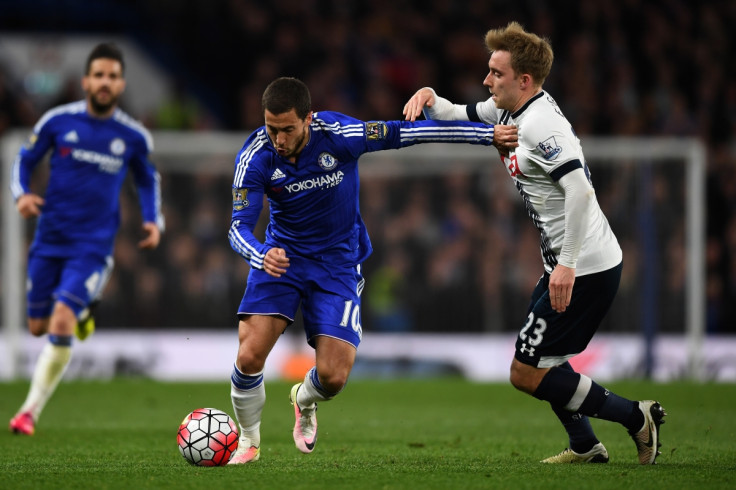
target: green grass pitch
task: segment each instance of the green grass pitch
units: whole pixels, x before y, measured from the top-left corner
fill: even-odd
[[[133,379],[63,382],[41,418],[35,435],[27,438],[0,431],[0,488],[58,489],[219,488],[264,489],[474,489],[478,488],[521,489],[618,489],[625,488],[698,489],[736,488],[736,384],[715,384],[627,382],[611,383],[608,388],[632,399],[657,398],[669,413],[660,433],[664,445],[657,466],[638,466],[633,443],[620,425],[594,420],[595,430],[612,457],[608,465],[541,465],[538,461],[565,448],[567,436],[546,404],[515,391],[509,384],[483,384],[444,378],[432,380],[351,381],[338,399],[319,405],[319,440],[314,453],[305,456],[294,447],[292,439],[293,413],[288,401],[289,383],[267,383],[267,402],[262,420],[262,460],[247,466],[205,468],[190,466],[178,453],[175,437],[179,422],[191,410],[202,407],[220,408],[232,415],[227,378],[221,383],[167,383]],[[0,418],[6,424],[26,395],[27,382],[0,384]]]

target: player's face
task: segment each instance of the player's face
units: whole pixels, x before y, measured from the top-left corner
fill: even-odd
[[[294,108],[288,112],[276,115],[267,110],[265,112],[265,123],[267,132],[275,149],[279,155],[295,163],[297,157],[309,140],[309,127],[312,121],[312,115],[311,113],[303,120],[298,117]]]
[[[82,79],[82,85],[83,89],[87,95],[88,105],[95,114],[101,116],[108,115],[117,105],[119,97],[123,93],[125,86],[125,82],[122,72],[122,67],[119,61],[106,58],[99,58],[92,61],[89,71]]]
[[[507,51],[501,51],[497,50],[492,53],[488,64],[489,68],[489,72],[483,83],[489,90],[495,103],[497,108],[508,110],[513,112],[521,106],[522,94],[519,81],[511,66],[511,54]]]

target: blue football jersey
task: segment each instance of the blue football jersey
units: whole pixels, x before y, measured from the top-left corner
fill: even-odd
[[[11,189],[15,199],[28,192],[31,175],[37,165],[50,150],[50,175],[32,247],[39,255],[68,257],[86,253],[107,256],[112,252],[115,236],[119,226],[120,191],[128,169],[132,170],[144,221],[155,222],[162,231],[164,222],[161,210],[160,176],[149,159],[153,144],[150,134],[141,124],[118,108],[110,118],[101,119],[90,116],[86,109],[86,101],[82,100],[51,109],[38,121],[28,141],[19,152],[13,166]]]
[[[309,139],[295,164],[277,154],[264,126],[251,134],[236,157],[232,188],[233,208],[229,239],[232,248],[246,259],[255,269],[263,269],[263,258],[271,247],[286,249],[287,255],[295,254],[345,265],[355,265],[364,261],[373,250],[359,210],[359,182],[358,159],[363,153],[404,147],[427,142],[447,142],[492,145],[495,127],[478,123],[451,121],[379,121],[365,122],[339,113],[326,111],[313,114]],[[262,209],[264,194],[269,200],[270,218],[264,244],[252,234]]]

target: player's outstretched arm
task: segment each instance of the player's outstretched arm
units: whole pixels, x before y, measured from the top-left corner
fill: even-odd
[[[423,113],[425,108],[430,109],[435,107],[434,111],[429,111],[432,119],[457,120],[468,120],[465,110],[465,106],[456,105],[445,99],[438,96],[432,88],[425,87],[418,90],[409,100],[404,106],[403,113],[407,121],[415,121],[418,116]],[[516,126],[502,125],[496,125],[493,140],[493,145],[503,154],[508,155],[510,150],[518,147],[518,131]]]
[[[436,142],[443,143],[466,143],[478,145],[494,146],[507,152],[518,146],[518,131],[515,126],[486,124],[468,121],[432,119],[431,120],[374,122],[368,123],[368,151],[375,151],[383,149],[408,147],[415,144]],[[500,131],[500,135],[496,136],[496,131]],[[386,130],[381,129],[385,126]]]
[[[428,107],[432,107],[435,102],[435,93],[431,88],[425,87],[415,93],[404,106],[403,113],[405,116],[405,120],[414,122],[423,111],[425,106]]]

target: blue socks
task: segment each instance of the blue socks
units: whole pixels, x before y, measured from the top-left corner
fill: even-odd
[[[573,371],[569,363],[565,365],[550,369],[540,383],[533,395],[536,398],[550,402],[556,414],[561,409],[587,416],[620,423],[631,432],[639,430],[644,423],[644,419],[637,402],[626,399],[610,392],[587,377]],[[573,431],[584,433],[584,429],[568,420],[567,423],[572,425]]]
[[[588,417],[578,412],[573,412],[566,410],[561,406],[550,403],[552,409],[562,424],[569,437],[569,448],[579,454],[588,452],[594,446],[600,442],[595,435]],[[558,367],[574,372],[572,366],[567,361]]]

